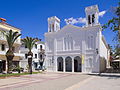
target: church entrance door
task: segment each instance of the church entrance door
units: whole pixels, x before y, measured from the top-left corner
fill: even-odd
[[[70,57],[66,57],[65,61],[66,71],[67,72],[72,72],[72,58]]]
[[[76,60],[74,60],[74,72],[75,72],[79,71],[77,70],[78,68],[78,61]]]
[[[77,55],[74,59],[74,72],[81,72],[82,70],[82,61],[80,57],[78,56]]]
[[[58,57],[57,62],[57,68],[58,66],[57,70],[59,71],[63,71],[63,58],[62,57]]]

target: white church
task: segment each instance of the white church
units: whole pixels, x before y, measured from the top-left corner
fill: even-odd
[[[86,24],[84,27],[80,27],[68,24],[62,28],[60,28],[60,19],[55,16],[48,18],[48,31],[49,32],[45,33],[45,37],[46,55],[46,65],[47,71],[60,72],[74,72],[93,73],[104,72],[108,63],[109,55],[109,49],[105,39],[103,35],[102,34],[102,28],[99,22],[99,18],[98,14],[99,14],[98,6],[96,5],[92,6],[90,6],[85,8],[86,18]]]

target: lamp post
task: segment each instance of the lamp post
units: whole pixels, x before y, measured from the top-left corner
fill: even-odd
[[[54,56],[52,56],[52,62],[51,60],[52,66],[52,71],[54,68]]]
[[[39,63],[41,67],[41,70],[43,70],[43,65],[46,55],[45,56],[45,51],[42,49],[40,52],[39,59]]]
[[[96,48],[96,53],[99,54],[98,48]]]
[[[1,67],[0,68],[0,72],[1,74],[3,70],[2,61],[3,60],[0,60]]]

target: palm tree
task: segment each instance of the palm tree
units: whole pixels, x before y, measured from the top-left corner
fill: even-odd
[[[32,59],[33,55],[32,51],[31,51],[33,47],[38,40],[34,38],[30,37],[25,37],[27,38],[22,39],[23,44],[29,49],[28,56],[28,71],[31,75],[32,73]]]
[[[13,46],[15,42],[18,38],[18,37],[22,35],[17,32],[13,32],[11,29],[7,34],[5,31],[4,35],[5,34],[8,46],[8,51],[6,52],[7,64],[7,73],[11,73],[12,67],[12,61],[14,57]]]

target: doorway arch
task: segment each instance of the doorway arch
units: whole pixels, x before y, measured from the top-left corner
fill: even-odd
[[[62,57],[58,57],[57,60],[57,70],[59,71],[63,71],[63,58]]]
[[[78,56],[77,55],[74,59],[74,72],[81,72],[82,70],[82,61],[80,57]]]
[[[68,57],[65,58],[65,67],[66,65],[65,69],[66,67],[66,72],[72,72],[72,58],[68,56]]]

